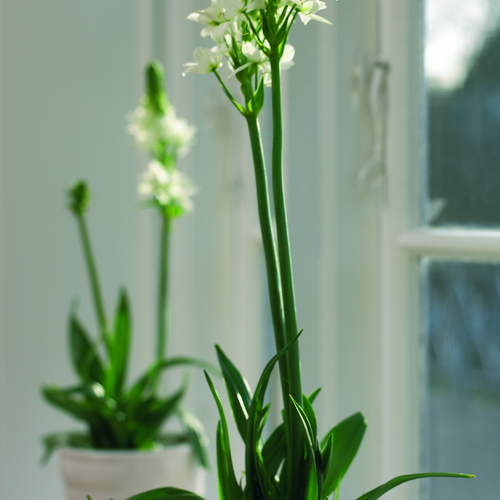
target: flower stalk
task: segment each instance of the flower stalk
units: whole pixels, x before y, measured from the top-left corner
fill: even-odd
[[[184,120],[178,117],[175,110],[169,101],[163,85],[163,70],[159,61],[153,61],[146,67],[146,93],[140,106],[129,117],[129,132],[135,136],[137,144],[147,151],[152,156],[147,170],[141,177],[138,189],[140,194],[149,197],[148,204],[156,207],[160,216],[161,228],[159,255],[159,270],[157,316],[157,332],[156,353],[158,366],[166,359],[169,331],[169,258],[170,236],[173,220],[183,214],[192,210],[193,206],[190,198],[196,191],[189,179],[176,168],[177,157],[186,155],[192,145],[195,129]]]
[[[167,214],[162,214],[160,244],[160,255],[158,301],[158,324],[157,347],[157,361],[160,363],[167,358],[167,342],[168,338],[169,314],[169,269],[170,237],[171,219]]]
[[[274,241],[268,191],[266,170],[263,151],[261,134],[258,119],[253,116],[247,116],[247,121],[253,157],[257,193],[259,217],[266,267],[271,310],[277,352],[281,350],[286,346],[284,313],[281,284],[279,273],[277,254]],[[288,380],[289,376],[281,377],[281,387],[284,405],[288,405],[290,392]],[[284,355],[279,362],[280,373],[288,375],[288,358]],[[289,414],[288,410],[285,414],[285,423],[288,430],[289,427]]]
[[[284,309],[286,341],[291,342],[298,334],[293,277],[286,208],[283,174],[283,130],[281,84],[280,53],[279,46],[273,46],[269,57],[271,66],[272,86],[273,145],[272,154],[272,171],[274,202],[277,232],[279,261],[281,277]],[[289,488],[290,498],[300,498],[301,493],[298,486],[300,478],[300,470],[303,454],[303,427],[299,417],[289,397],[285,404],[285,411],[289,416],[288,443],[290,452],[289,471]],[[302,407],[302,390],[300,356],[298,342],[295,342],[286,353],[288,372],[289,395]]]
[[[107,319],[97,270],[87,227],[85,216],[90,203],[90,192],[86,181],[77,181],[72,185],[68,191],[68,207],[77,219],[78,228],[87,271],[91,288],[91,292],[98,326],[104,339],[107,332]]]
[[[86,222],[84,215],[79,215],[77,218],[80,237],[85,258],[86,265],[90,283],[94,305],[99,327],[103,336],[107,333],[107,320],[96,266],[93,254]]]

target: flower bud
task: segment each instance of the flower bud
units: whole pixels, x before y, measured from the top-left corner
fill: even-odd
[[[87,184],[85,180],[80,180],[73,183],[67,193],[68,194],[67,207],[72,211],[75,216],[79,217],[83,215],[88,209],[90,204],[90,192]]]
[[[147,64],[145,78],[146,76],[146,97],[147,105],[150,107],[154,114],[162,116],[165,115],[168,105],[168,99],[163,86],[163,81],[164,73],[162,64],[158,61],[153,61]]]

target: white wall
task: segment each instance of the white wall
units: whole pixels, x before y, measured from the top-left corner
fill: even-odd
[[[135,302],[138,298],[139,216],[136,207],[135,182],[138,166],[138,158],[131,140],[124,132],[124,115],[137,104],[141,83],[140,3],[135,0],[85,1],[50,0],[25,2],[3,0],[0,30],[2,112],[0,217],[2,230],[0,244],[2,271],[0,392],[0,499],[55,500],[62,498],[55,459],[44,470],[38,464],[42,451],[39,440],[44,433],[75,427],[75,423],[42,402],[39,388],[42,383],[70,384],[75,380],[68,362],[66,339],[66,323],[70,302],[76,297],[81,299],[80,310],[86,324],[95,331],[88,286],[75,224],[65,207],[65,191],[72,180],[83,177],[89,180],[93,193],[93,204],[89,219],[108,309],[113,308],[119,286],[126,284]]]

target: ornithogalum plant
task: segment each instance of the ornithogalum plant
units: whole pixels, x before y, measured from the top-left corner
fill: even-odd
[[[173,220],[192,209],[191,196],[195,190],[189,179],[176,169],[177,157],[188,153],[195,130],[185,120],[178,118],[163,88],[163,72],[160,63],[151,62],[146,69],[146,91],[141,104],[129,117],[129,132],[134,135],[138,144],[149,152],[151,157],[147,170],[139,180],[139,193],[148,197],[143,203],[155,207],[160,217],[161,225],[157,314],[157,348],[154,363],[128,387],[126,381],[132,336],[130,306],[125,290],[121,291],[113,323],[108,321],[96,265],[87,228],[86,216],[90,202],[90,191],[85,181],[78,181],[68,190],[68,208],[76,219],[91,287],[99,334],[93,339],[78,318],[75,307],[70,313],[68,330],[71,360],[79,380],[78,384],[65,388],[49,385],[43,387],[41,391],[48,402],[86,424],[86,430],[50,434],[44,438],[45,451],[44,460],[49,458],[54,449],[65,446],[98,449],[154,449],[185,441],[190,443],[201,465],[207,467],[206,440],[201,423],[181,405],[187,389],[186,377],[179,389],[169,396],[161,396],[160,383],[164,369],[186,365],[194,366],[219,373],[211,364],[189,357],[167,357],[169,241]],[[182,424],[183,432],[167,434],[161,431],[164,421],[175,416]]]
[[[202,35],[211,37],[216,44],[212,49],[198,47],[194,52],[194,62],[188,63],[186,71],[200,74],[213,73],[227,96],[247,122],[252,150],[257,192],[258,208],[266,265],[270,300],[277,354],[267,364],[253,394],[244,378],[220,348],[216,348],[236,425],[245,445],[245,474],[240,480],[234,473],[226,418],[219,396],[207,373],[207,380],[220,412],[220,419],[217,429],[217,462],[220,500],[322,500],[333,494],[338,498],[340,484],[359,448],[366,428],[365,419],[361,413],[354,414],[335,426],[320,440],[317,434],[317,422],[313,406],[318,390],[307,396],[303,394],[296,313],[283,179],[283,131],[281,85],[281,72],[293,64],[294,49],[287,43],[290,31],[297,17],[305,24],[313,20],[329,23],[316,13],[326,8],[325,2],[317,0],[212,0],[209,8],[194,12],[188,18],[204,25]],[[264,86],[271,86],[273,127],[272,136],[272,188],[276,229],[274,233],[261,135],[258,118],[264,103]],[[271,374],[277,363],[279,367],[283,404],[283,422],[264,440],[262,433],[270,407],[263,402]],[[446,473],[425,473],[400,476],[360,496],[357,500],[375,500],[396,486],[411,480],[426,477],[473,477],[469,475]],[[200,500],[195,494],[172,488],[151,491],[135,496],[131,500]],[[230,92],[219,72],[224,58],[228,62],[231,74],[240,83],[241,97],[237,98]]]

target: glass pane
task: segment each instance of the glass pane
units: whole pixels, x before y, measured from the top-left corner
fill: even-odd
[[[427,437],[425,469],[432,471],[462,472],[476,474],[478,478],[471,480],[433,479],[428,482],[428,500],[462,500],[498,498],[500,487],[499,465],[500,461],[500,264],[431,261],[424,264],[424,305],[428,379],[426,423]]]
[[[427,86],[427,141],[428,145],[427,198],[424,203],[423,223],[435,226],[463,226],[500,227],[500,221],[500,0],[469,0],[461,2],[454,0],[426,0],[425,70]]]

